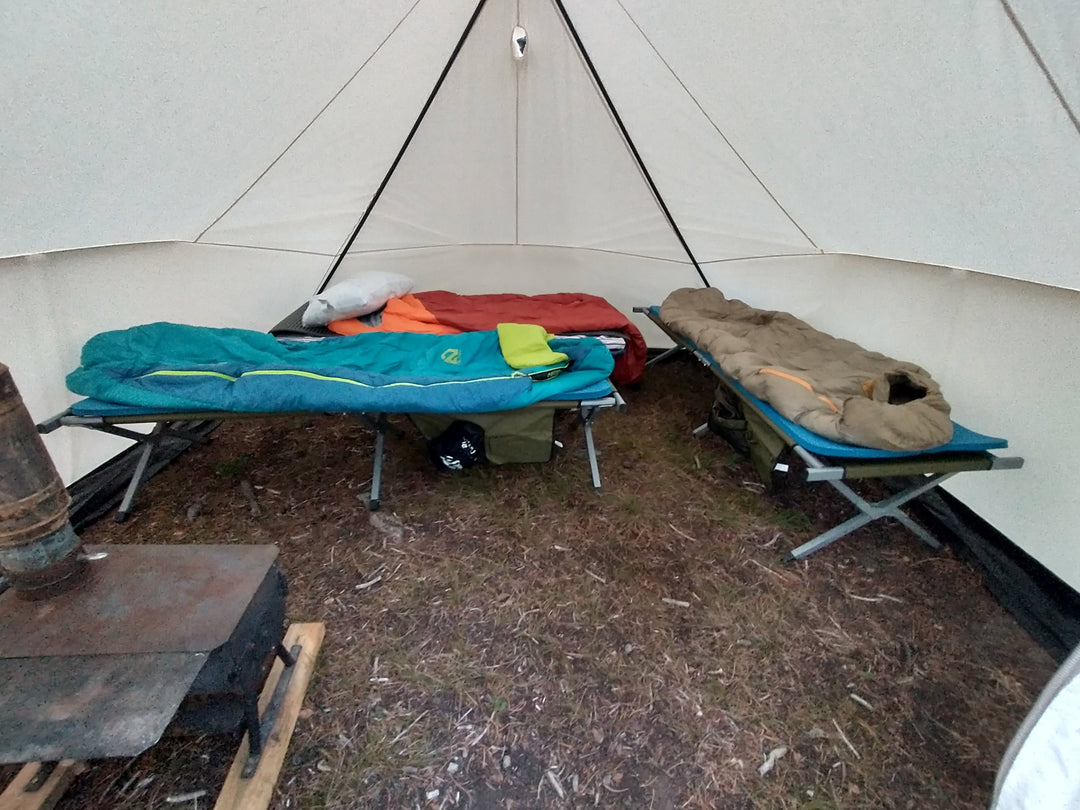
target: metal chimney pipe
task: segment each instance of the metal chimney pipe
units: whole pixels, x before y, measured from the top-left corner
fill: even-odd
[[[81,541],[70,524],[68,514],[70,498],[14,383],[7,366],[0,362],[0,573],[18,593],[28,598],[45,598],[66,590],[78,582],[85,570],[85,561],[80,553]]]

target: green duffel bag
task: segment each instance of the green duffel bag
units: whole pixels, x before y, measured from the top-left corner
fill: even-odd
[[[450,415],[424,413],[410,414],[410,418],[427,440],[439,437],[455,421],[467,421],[480,426],[484,432],[485,455],[489,463],[498,464],[536,462],[545,462],[552,458],[554,411],[546,407],[491,413],[456,414]]]

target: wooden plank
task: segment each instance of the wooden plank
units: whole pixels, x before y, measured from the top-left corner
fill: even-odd
[[[51,810],[56,804],[73,779],[86,768],[84,763],[71,760],[62,760],[57,765],[37,790],[26,791],[25,787],[36,775],[42,763],[29,763],[20,770],[0,796],[0,810]]]
[[[241,774],[248,757],[248,740],[245,734],[215,805],[215,810],[264,810],[269,805],[314,667],[315,660],[324,636],[326,626],[322,623],[302,623],[290,625],[285,635],[283,644],[288,650],[298,643],[302,648],[267,741],[264,746],[257,770],[251,778],[243,779]],[[281,659],[277,659],[268,677],[259,701],[260,714],[265,710],[284,669]]]

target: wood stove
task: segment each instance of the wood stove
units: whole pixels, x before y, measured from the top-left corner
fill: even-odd
[[[86,573],[74,587],[47,599],[28,598],[13,589],[0,595],[0,713],[4,730],[0,737],[0,763],[134,756],[157,742],[166,728],[212,733],[248,729],[253,760],[262,748],[257,698],[276,653],[292,664],[292,655],[282,647],[285,589],[274,546],[224,546],[103,545],[85,547]]]
[[[68,521],[69,497],[5,365],[0,364],[0,747],[0,764],[133,756],[155,744],[168,726],[210,732],[245,729],[249,732],[249,771],[254,771],[264,740],[258,707],[259,695],[276,653],[292,673],[295,654],[283,647],[285,584],[274,546],[210,545],[107,545],[85,548]],[[272,725],[272,713],[263,712],[266,727]]]

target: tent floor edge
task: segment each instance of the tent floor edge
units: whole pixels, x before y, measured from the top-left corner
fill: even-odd
[[[1060,664],[1080,642],[1080,594],[951,494],[939,488],[916,499],[909,504],[911,510],[964,559],[973,565],[982,575],[984,585],[994,598],[1032,638]],[[886,481],[891,490],[896,482]]]

